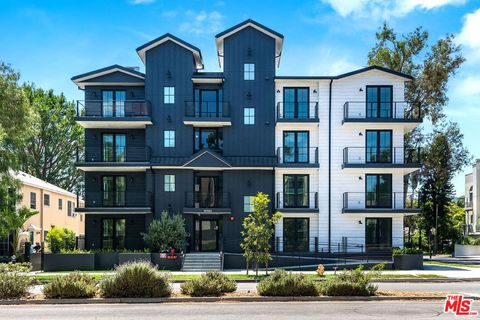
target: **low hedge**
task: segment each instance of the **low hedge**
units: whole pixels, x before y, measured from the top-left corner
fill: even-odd
[[[127,297],[141,297],[145,298],[156,297],[166,297],[170,296],[172,291],[167,275],[161,273],[153,266],[149,263],[140,261],[141,262],[131,262],[121,265],[115,269],[115,274],[103,277],[100,283],[101,296],[106,297],[118,298]]]
[[[74,272],[67,275],[55,277],[52,281],[44,286],[43,292],[46,298],[53,299],[80,298],[92,298],[97,294],[96,281],[92,277],[84,273]]]
[[[259,295],[264,296],[316,296],[319,294],[317,286],[313,280],[308,278],[303,274],[299,273],[295,274],[287,272],[281,269],[276,269],[268,278],[260,282],[257,286],[257,291]]]
[[[412,254],[423,254],[423,251],[419,249],[411,248],[394,248],[393,251],[393,255],[397,255]]]
[[[181,286],[181,290],[182,294],[183,294],[195,297],[208,296],[219,296],[228,293],[236,291],[237,286],[235,281],[227,278],[223,273],[217,271],[204,273],[198,278],[186,281]]]
[[[13,263],[0,263],[0,299],[17,299],[25,296],[28,292],[27,290],[31,283],[31,279],[27,274],[31,269],[31,263]]]
[[[382,264],[372,267],[370,272],[364,272],[363,264],[353,270],[346,270],[336,276],[329,278],[318,285],[318,288],[321,295],[332,296],[373,296],[377,291],[378,287],[370,282],[374,278],[378,278],[384,266]]]

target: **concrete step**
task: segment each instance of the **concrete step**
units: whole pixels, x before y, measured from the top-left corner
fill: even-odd
[[[221,270],[221,258],[220,254],[215,252],[216,253],[189,253],[185,255],[182,270],[188,272],[205,272],[210,271]]]

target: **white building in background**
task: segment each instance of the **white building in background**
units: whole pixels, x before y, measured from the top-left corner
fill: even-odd
[[[473,235],[480,235],[480,222],[478,214],[478,208],[480,193],[479,195],[480,181],[480,159],[477,159],[474,165],[471,173],[465,175],[465,206],[466,220],[467,230],[468,234]]]

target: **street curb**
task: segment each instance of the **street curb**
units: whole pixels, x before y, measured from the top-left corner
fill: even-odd
[[[37,305],[80,304],[142,304],[165,303],[197,303],[201,302],[205,303],[212,302],[287,302],[291,301],[316,302],[355,301],[419,301],[423,300],[434,301],[443,301],[446,297],[432,296],[425,296],[421,297],[413,296],[375,296],[371,297],[353,296],[329,297],[331,296],[309,297],[262,297],[258,296],[254,297],[242,296],[237,297],[225,296],[223,297],[196,297],[174,298],[115,298],[75,299],[55,299],[33,300],[0,300],[0,305]],[[479,301],[480,297],[467,297]]]
[[[470,282],[480,282],[480,278],[471,278],[467,279],[459,278],[388,278],[386,279],[382,278],[377,279],[372,279],[372,282],[377,283],[437,283],[447,283]],[[258,283],[262,280],[250,279],[241,279],[237,280],[233,279],[236,283]],[[183,283],[189,280],[173,280],[172,283]],[[314,279],[314,281],[325,281],[325,279],[320,278],[318,279]]]

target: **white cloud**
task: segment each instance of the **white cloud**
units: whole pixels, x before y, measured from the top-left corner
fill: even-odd
[[[180,27],[180,31],[198,34],[208,34],[217,32],[221,30],[222,26],[223,16],[217,11],[207,12],[203,10],[197,13],[192,11],[187,11],[186,14],[188,21],[181,24]]]
[[[364,18],[385,19],[392,16],[403,16],[416,9],[425,10],[430,10],[448,5],[456,5],[465,3],[466,0],[321,0],[322,2],[331,6],[337,13],[343,17],[351,16],[355,18]]]
[[[130,0],[129,3],[133,5],[138,5],[154,3],[157,0]]]
[[[469,96],[480,95],[480,77],[476,76],[467,76],[466,78],[459,80],[458,84],[455,87],[455,93],[459,94],[463,96]],[[478,97],[476,100],[478,101]]]
[[[480,8],[474,12],[468,14],[464,16],[464,23],[461,31],[458,35],[457,40],[461,45],[475,49],[480,49],[480,37],[479,33],[480,29]]]

